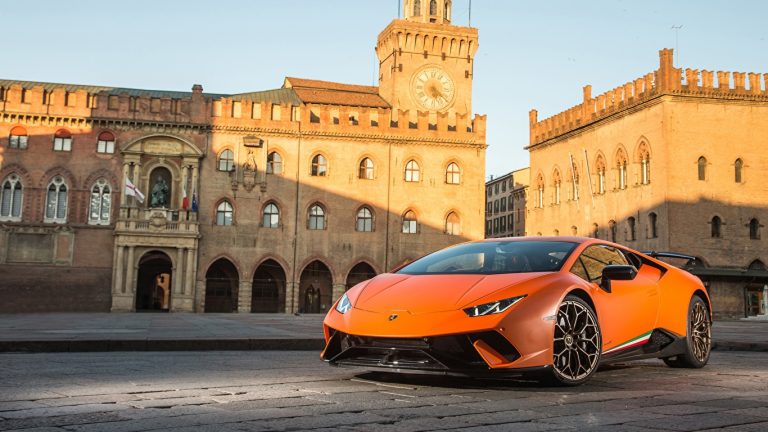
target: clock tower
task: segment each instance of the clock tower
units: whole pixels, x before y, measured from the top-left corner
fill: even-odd
[[[404,0],[404,19],[396,19],[379,35],[376,50],[380,64],[379,75],[379,94],[396,109],[441,112],[472,115],[472,87],[474,58],[478,45],[478,31],[474,28],[451,25],[452,0]]]

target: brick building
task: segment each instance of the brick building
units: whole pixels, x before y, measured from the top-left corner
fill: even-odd
[[[323,312],[346,288],[403,262],[456,242],[483,238],[483,202],[485,154],[485,116],[471,116],[473,58],[477,48],[477,29],[450,25],[451,2],[406,1],[404,19],[395,20],[380,34],[376,49],[381,64],[378,88],[287,77],[280,89],[238,94],[207,94],[196,84],[190,93],[0,80],[0,297],[0,311],[119,311],[152,310],[228,312]],[[124,191],[128,181],[146,196],[143,203]]]
[[[486,184],[486,211],[485,216],[486,224],[485,238],[500,238],[526,235],[525,226],[526,202],[528,191],[530,172],[530,168],[523,168],[496,178],[491,178]]]
[[[765,184],[768,167],[768,148],[763,144],[768,138],[768,74],[681,69],[673,67],[673,50],[660,50],[660,64],[657,70],[593,98],[590,86],[584,87],[582,104],[540,121],[535,110],[530,113],[531,198],[528,205],[527,231],[533,235],[567,234],[598,237],[622,243],[639,250],[676,251],[699,257],[690,269],[704,281],[712,296],[716,316],[726,317],[765,314],[768,300],[768,237],[763,233],[768,214],[768,189]]]

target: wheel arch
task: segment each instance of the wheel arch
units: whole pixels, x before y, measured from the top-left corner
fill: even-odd
[[[712,320],[713,314],[712,306],[709,297],[702,289],[699,288],[694,291],[692,297],[698,297],[702,299],[705,303],[707,307],[710,316],[710,320]]]
[[[595,315],[599,320],[598,312],[596,308],[595,304],[591,297],[586,291],[579,287],[575,287],[569,291],[566,295],[572,295],[577,297],[585,301],[590,307]]]

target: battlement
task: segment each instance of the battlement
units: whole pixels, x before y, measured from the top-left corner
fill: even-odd
[[[715,72],[695,69],[683,69],[673,67],[673,49],[663,49],[659,52],[660,62],[659,69],[599,95],[592,97],[592,86],[586,85],[583,89],[583,102],[563,112],[542,120],[538,120],[538,112],[534,110],[529,111],[530,147],[597,121],[627,108],[638,105],[654,97],[665,94],[687,94],[718,98],[760,99],[768,102],[768,74],[719,71]],[[715,73],[718,79],[715,84]]]
[[[442,24],[416,23],[403,20],[395,20],[380,34],[376,48],[377,54],[385,56],[393,52],[402,51],[413,53],[423,53],[431,55],[441,55],[454,58],[473,58],[478,48],[478,32],[475,28],[452,26],[448,29]]]
[[[7,88],[0,83],[0,112],[36,118],[47,116],[85,118],[120,121],[165,122],[219,127],[227,129],[248,131],[256,128],[285,133],[303,132],[336,134],[399,135],[411,138],[440,139],[485,142],[486,116],[476,115],[473,119],[467,115],[430,112],[395,110],[388,108],[303,103],[291,89],[286,89],[227,96],[202,93],[202,86],[195,85],[192,92],[164,92],[55,84],[14,82],[10,84],[6,81]]]

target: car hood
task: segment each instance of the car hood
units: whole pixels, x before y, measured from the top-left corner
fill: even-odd
[[[454,274],[450,275],[421,275],[387,274],[379,275],[364,286],[354,302],[355,308],[378,313],[388,313],[398,311],[416,314],[448,311],[473,306],[474,302],[497,291],[528,281],[549,273],[517,273],[513,274],[479,275]],[[509,295],[520,295],[526,293],[522,292]]]

